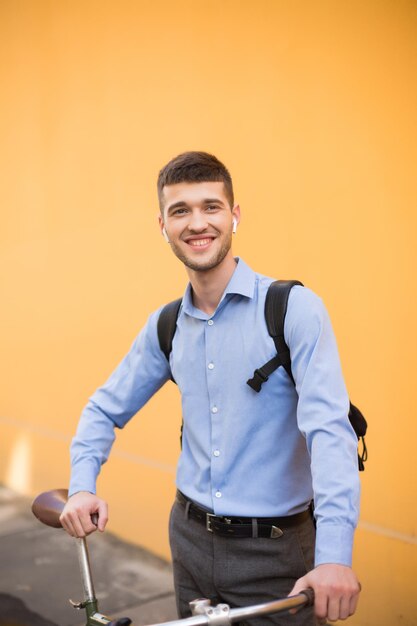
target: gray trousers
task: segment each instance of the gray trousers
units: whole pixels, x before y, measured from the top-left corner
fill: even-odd
[[[240,607],[275,600],[288,595],[297,579],[313,568],[314,556],[315,530],[313,520],[309,518],[297,526],[287,529],[281,537],[275,539],[223,537],[207,531],[204,525],[188,517],[186,507],[176,501],[171,512],[169,527],[177,608],[179,617],[190,617],[189,602],[197,598],[209,598],[213,605],[223,601],[233,607]],[[296,614],[282,613],[250,620],[248,624],[252,626],[316,626],[313,610],[309,608],[302,608]]]

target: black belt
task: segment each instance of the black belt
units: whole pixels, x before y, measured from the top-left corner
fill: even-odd
[[[177,489],[176,499],[180,504],[186,508],[189,517],[205,525],[206,529],[210,532],[223,536],[240,537],[252,537],[277,538],[283,535],[283,531],[291,527],[296,526],[311,517],[311,509],[289,516],[270,518],[259,518],[224,516],[218,516],[209,512],[189,499],[181,492]]]

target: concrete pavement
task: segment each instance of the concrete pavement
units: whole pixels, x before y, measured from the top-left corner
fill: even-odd
[[[35,519],[31,512],[29,500],[0,485],[0,626],[80,626],[85,623],[84,612],[73,609],[68,602],[69,597],[77,601],[82,600],[82,592],[75,541],[62,530],[49,528]],[[88,542],[95,589],[100,612],[113,617],[129,616],[135,626],[176,619],[176,615],[171,568],[170,564],[141,548],[120,540],[107,531],[103,534],[96,533],[88,538]]]

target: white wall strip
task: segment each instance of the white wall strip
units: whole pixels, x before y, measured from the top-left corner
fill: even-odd
[[[384,527],[364,521],[360,521],[357,528],[373,533],[387,537],[392,539],[410,544],[417,545],[417,537],[413,535],[410,535],[403,533]]]
[[[0,423],[43,437],[57,441],[65,442],[69,445],[72,438],[70,435],[41,426],[32,424],[19,420],[0,416]],[[175,474],[176,470],[175,466],[121,450],[114,447],[111,453],[112,457],[117,457],[138,465],[143,465],[164,472],[171,474]]]
[[[145,465],[152,468],[157,469],[161,471],[175,475],[176,471],[175,466],[157,461],[138,455],[126,452],[121,450],[116,449],[110,454],[117,457],[139,465]]]
[[[71,436],[58,431],[53,430],[45,427],[30,423],[28,423],[22,420],[0,416],[0,422],[9,426],[50,439],[57,440],[65,442],[69,442],[71,440]]]

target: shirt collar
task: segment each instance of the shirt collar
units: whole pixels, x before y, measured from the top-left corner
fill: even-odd
[[[255,285],[255,274],[251,268],[240,258],[236,256],[237,266],[224,292],[223,297],[227,294],[237,294],[245,296],[249,298],[253,298]]]
[[[254,294],[256,276],[254,271],[240,258],[236,256],[237,265],[225,290],[220,301],[219,305],[228,294],[238,294],[249,298],[253,298]],[[182,306],[183,311],[188,314],[195,317],[200,317],[203,313],[195,308],[192,301],[192,288],[190,282],[187,286],[183,299]]]

